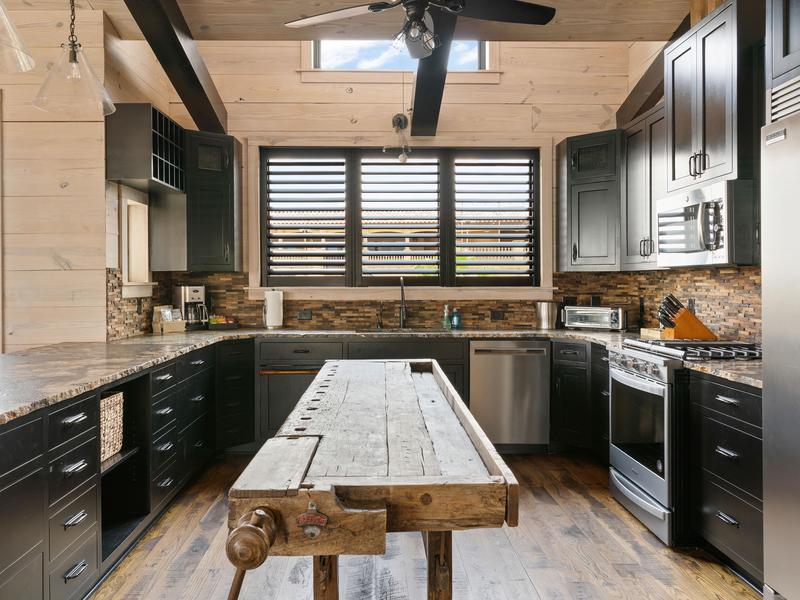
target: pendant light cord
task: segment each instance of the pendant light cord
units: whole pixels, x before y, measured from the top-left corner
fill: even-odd
[[[75,4],[75,0],[70,0],[70,26],[69,24],[70,33],[68,38],[69,46],[72,49],[79,47],[78,39],[75,33],[76,9]]]

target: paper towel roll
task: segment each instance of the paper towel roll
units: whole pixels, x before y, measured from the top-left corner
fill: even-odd
[[[264,294],[264,326],[268,329],[273,329],[282,327],[283,323],[283,292],[279,290],[267,290]]]

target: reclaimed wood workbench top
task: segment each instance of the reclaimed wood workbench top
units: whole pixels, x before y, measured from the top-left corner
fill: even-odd
[[[275,437],[266,442],[230,490],[228,557],[238,570],[230,598],[237,597],[245,571],[262,565],[268,555],[314,556],[314,598],[337,599],[336,567],[338,555],[380,555],[385,552],[387,532],[421,531],[426,539],[429,566],[429,598],[444,599],[452,596],[451,531],[517,524],[518,483],[435,361],[328,361]]]

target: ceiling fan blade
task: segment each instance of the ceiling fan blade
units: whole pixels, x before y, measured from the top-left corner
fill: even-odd
[[[501,22],[522,24],[545,25],[552,20],[556,12],[554,8],[518,0],[464,0],[464,9],[457,14],[464,17]]]
[[[403,3],[399,0],[392,2],[377,2],[331,11],[285,23],[285,27],[295,28],[299,28],[317,25],[325,23],[379,12],[396,7]]]
[[[431,15],[440,44],[430,56],[419,61],[416,75],[411,132],[411,136],[436,136],[446,80],[450,51],[456,27],[457,15],[446,11],[433,11]]]

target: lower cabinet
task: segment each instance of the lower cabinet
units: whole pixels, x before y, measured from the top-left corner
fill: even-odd
[[[693,528],[709,545],[726,559],[733,567],[758,585],[763,581],[763,519],[761,391],[692,373],[690,388],[691,409],[690,426],[692,445],[689,466],[692,492]]]
[[[265,440],[275,435],[315,378],[321,366],[278,366],[274,367],[267,365],[259,370],[259,440]]]
[[[609,464],[609,451],[610,391],[608,353],[607,348],[593,343],[591,349],[591,380],[590,384],[591,404],[591,425],[592,453],[599,462],[605,465]]]
[[[216,388],[215,407],[216,448],[221,450],[249,443],[255,441],[255,345],[253,340],[238,340],[217,344]]]
[[[583,343],[553,341],[553,356],[551,402],[551,443],[588,449],[592,447],[590,383],[590,368],[587,358],[587,344]]]

